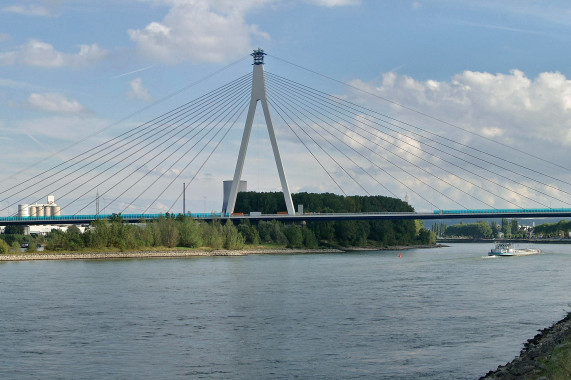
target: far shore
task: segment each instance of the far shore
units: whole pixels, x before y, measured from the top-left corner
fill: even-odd
[[[158,258],[210,257],[219,256],[272,255],[270,254],[281,255],[311,254],[352,252],[357,251],[392,250],[403,250],[421,248],[420,249],[442,247],[443,245],[438,244],[436,245],[406,246],[382,247],[360,247],[326,248],[311,249],[303,248],[298,249],[288,248],[248,248],[237,250],[226,250],[222,249],[218,250],[207,249],[161,250],[148,250],[101,252],[82,252],[70,251],[54,252],[12,253],[0,255],[0,262],[5,261],[51,260],[94,260],[117,259]]]
[[[571,239],[566,238],[558,239],[515,239],[477,238],[437,238],[437,244],[442,243],[488,243],[492,244],[498,242],[522,243],[537,244],[571,244]]]

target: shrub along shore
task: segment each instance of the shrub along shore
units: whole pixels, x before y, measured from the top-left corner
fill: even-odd
[[[69,226],[65,232],[54,228],[47,236],[23,236],[23,227],[8,226],[0,237],[0,253],[19,252],[22,244],[28,246],[28,253],[36,252],[38,244],[49,251],[88,251],[93,252],[155,250],[171,249],[177,247],[196,249],[203,247],[210,249],[240,250],[247,246],[270,245],[295,249],[335,248],[340,247],[374,247],[434,245],[436,241],[434,233],[425,229],[421,221],[407,220],[343,221],[325,221],[301,223],[284,223],[276,220],[252,222],[245,220],[236,225],[230,220],[222,219],[207,223],[194,219],[188,215],[164,215],[155,220],[133,224],[124,223],[120,214],[113,214],[109,220],[95,220],[83,233],[77,226]],[[332,194],[315,194],[301,193],[295,195],[297,202],[305,205],[312,212],[327,212],[414,211],[410,205],[397,199],[378,196],[359,196],[345,197]],[[241,212],[248,213],[258,210],[266,214],[275,213],[284,208],[283,193],[240,193],[236,207]]]

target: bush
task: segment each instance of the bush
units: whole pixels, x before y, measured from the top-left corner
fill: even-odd
[[[291,248],[299,248],[303,246],[303,237],[302,230],[298,225],[292,224],[285,228],[285,235],[287,238],[288,242],[287,246]]]
[[[19,244],[20,241],[24,241],[26,238],[26,236],[22,234],[2,234],[2,238],[8,245],[12,246],[14,242],[17,242]]]
[[[244,245],[244,237],[238,232],[237,228],[233,225],[232,221],[228,220],[224,226],[223,231],[225,240],[224,244],[224,248],[229,249],[241,249]]]
[[[220,249],[224,246],[225,242],[225,238],[222,226],[219,221],[215,221],[211,223],[205,223],[201,225],[202,229],[203,243],[206,246],[216,249]]]
[[[37,252],[37,246],[35,241],[30,241],[28,246],[27,251],[29,253],[33,253]]]
[[[282,245],[287,245],[289,241],[282,230],[283,228],[285,231],[285,227],[282,223],[275,220],[270,221],[260,221],[258,225],[259,235],[263,242],[272,243],[276,243]]]
[[[317,248],[319,244],[317,239],[313,231],[308,228],[302,228],[303,241],[303,245],[308,248]]]
[[[157,223],[160,231],[161,241],[161,245],[171,248],[178,246],[180,235],[176,220],[172,218],[168,217],[159,217]]]
[[[11,248],[4,240],[0,239],[0,254],[5,254],[10,253]]]
[[[192,248],[200,247],[202,243],[200,224],[195,220],[191,218],[185,217],[182,220],[178,221],[178,225],[180,237],[180,242],[181,246]]]
[[[255,244],[255,245],[259,244],[260,238],[258,231],[255,226],[252,226],[248,220],[242,220],[240,224],[239,224],[237,228],[239,232],[240,232],[245,239],[245,242],[249,244]]]

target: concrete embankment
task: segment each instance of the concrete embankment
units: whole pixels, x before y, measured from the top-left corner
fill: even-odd
[[[177,258],[188,257],[211,256],[241,256],[255,254],[294,254],[342,252],[341,250],[335,249],[297,249],[277,248],[275,249],[255,249],[233,250],[187,250],[143,251],[115,252],[67,252],[47,253],[39,252],[35,253],[7,254],[0,255],[0,261],[15,261],[38,260],[86,260],[109,259],[125,259],[148,258]]]
[[[571,378],[571,364],[569,360],[571,348],[571,312],[564,319],[556,323],[550,327],[542,330],[533,338],[528,340],[518,357],[505,365],[499,366],[496,371],[491,371],[479,379],[481,380],[544,379],[567,379]]]

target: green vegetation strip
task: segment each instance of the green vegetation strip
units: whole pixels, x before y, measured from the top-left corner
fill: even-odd
[[[424,228],[421,221],[408,220],[394,221],[323,221],[304,224],[269,221],[250,222],[246,220],[236,225],[225,219],[208,223],[194,219],[189,216],[167,214],[152,221],[142,221],[137,224],[124,223],[120,214],[113,214],[109,220],[95,220],[83,233],[77,226],[71,226],[65,231],[54,229],[45,236],[24,236],[23,226],[7,226],[0,238],[0,254],[18,253],[21,246],[27,247],[27,253],[33,253],[40,246],[49,251],[102,252],[117,250],[122,252],[127,251],[181,247],[192,248],[207,247],[211,249],[240,250],[247,245],[275,245],[289,248],[302,249],[349,247],[386,247],[393,246],[434,245],[436,241],[434,233]],[[309,212],[364,212],[387,211],[395,212],[414,211],[408,204],[397,199],[378,196],[359,196],[345,197],[332,194],[317,194],[301,193],[295,195],[296,204],[305,204],[305,210]],[[249,213],[255,211],[266,213],[275,213],[286,208],[282,193],[239,193],[236,212]]]
[[[491,371],[480,379],[496,379],[531,379],[566,380],[571,379],[571,312],[564,319],[556,323],[552,326],[543,330],[533,338],[528,340],[519,356],[509,363],[504,366],[499,366],[496,371]]]
[[[571,379],[571,338],[568,337],[566,342],[556,347],[551,357],[547,357],[542,364],[546,368],[541,372],[539,377],[544,377],[551,380],[566,380]]]

